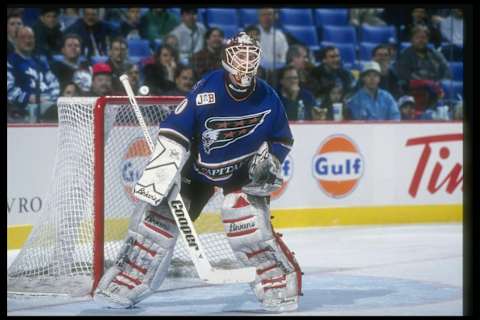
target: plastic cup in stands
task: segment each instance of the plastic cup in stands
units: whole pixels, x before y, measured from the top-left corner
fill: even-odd
[[[438,108],[437,106],[437,111],[438,119],[441,120],[449,120],[448,110],[448,106],[439,106]]]
[[[339,121],[343,120],[342,109],[343,108],[343,104],[341,103],[333,103],[332,107],[333,111],[333,118],[335,121]]]

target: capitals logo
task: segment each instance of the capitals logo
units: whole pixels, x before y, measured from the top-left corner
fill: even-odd
[[[274,200],[280,197],[285,191],[293,175],[293,160],[291,156],[287,154],[287,156],[282,164],[282,171],[283,179],[282,186],[277,190],[273,192],[272,191],[271,198]]]
[[[260,113],[250,115],[233,117],[212,117],[207,119],[204,124],[206,129],[202,134],[202,143],[205,151],[208,155],[213,149],[222,148],[228,145],[253,133],[257,127],[263,123],[265,118],[272,110],[267,110]]]
[[[345,197],[351,193],[357,186],[364,172],[364,159],[355,143],[348,137],[344,135],[334,135],[325,139],[320,146],[317,153],[313,159],[313,175],[317,180],[322,191],[330,197],[335,198],[340,198]]]
[[[143,172],[143,169],[146,165],[149,159],[151,153],[147,143],[144,138],[136,138],[129,144],[126,152],[123,158],[121,165],[121,175],[125,191],[129,197],[131,201],[135,203],[139,201],[133,194],[132,190],[135,184],[140,178]]]

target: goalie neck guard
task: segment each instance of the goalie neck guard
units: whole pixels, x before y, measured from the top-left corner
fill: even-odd
[[[227,41],[227,43],[222,56],[222,65],[228,72],[232,74],[242,87],[250,87],[252,80],[256,74],[259,66],[262,52],[258,41],[252,38],[242,31],[237,36]]]

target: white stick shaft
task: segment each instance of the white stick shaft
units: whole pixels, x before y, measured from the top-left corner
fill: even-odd
[[[128,77],[125,73],[119,77],[119,78],[127,93],[130,102],[132,106],[136,116],[143,131],[146,140],[150,150],[153,154],[154,148],[154,144],[151,138],[149,133],[148,128],[144,120],[143,116],[137,103],[135,98],[134,93],[129,82]]]

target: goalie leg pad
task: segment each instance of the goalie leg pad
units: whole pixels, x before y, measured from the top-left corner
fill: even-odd
[[[228,194],[225,198],[222,208],[222,220],[228,240],[237,258],[243,265],[256,267],[257,271],[255,282],[251,286],[256,296],[266,310],[279,312],[296,310],[298,306],[298,298],[301,294],[302,273],[296,259],[282,240],[280,234],[275,233],[270,221],[270,213],[267,198],[249,195],[240,192]]]
[[[157,207],[142,206],[143,209],[133,215],[130,224],[127,237],[116,259],[115,264],[106,271],[95,291],[94,300],[102,305],[114,308],[129,308],[146,298],[159,288],[166,276],[173,253],[178,234],[178,229],[167,205],[163,204]]]

